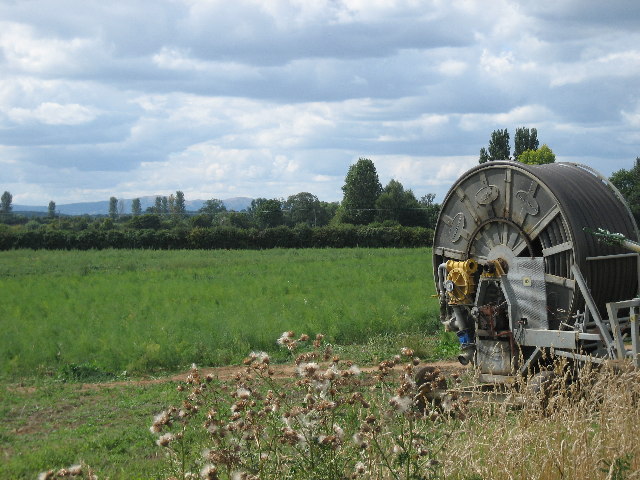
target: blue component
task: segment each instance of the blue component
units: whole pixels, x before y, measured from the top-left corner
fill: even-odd
[[[465,346],[474,343],[474,336],[472,331],[468,329],[466,329],[457,332],[457,336],[461,346]]]

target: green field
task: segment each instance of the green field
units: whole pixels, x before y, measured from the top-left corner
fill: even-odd
[[[99,470],[100,478],[157,478],[164,464],[148,428],[154,414],[176,400],[175,383],[145,384],[136,379],[184,370],[193,363],[203,366],[237,364],[252,350],[268,350],[275,361],[291,359],[274,341],[287,329],[312,334],[323,332],[337,354],[364,364],[393,356],[403,346],[409,346],[424,358],[439,358],[451,353],[451,342],[438,340],[437,302],[433,297],[430,249],[324,249],[314,250],[222,251],[16,251],[0,252],[0,322],[3,333],[0,337],[0,478],[33,478],[42,470],[65,467],[83,460]],[[116,379],[129,381],[113,386],[86,389],[81,383]]]
[[[29,376],[108,377],[177,370],[193,363],[206,366],[238,363],[251,349],[277,353],[276,338],[285,330],[312,333],[323,332],[330,341],[339,344],[365,343],[369,338],[401,332],[435,333],[439,325],[430,264],[430,249],[309,249],[304,250],[232,251],[148,251],[144,250],[64,251],[36,251],[24,250],[0,252],[0,290],[3,294],[0,304],[0,373],[7,379]]]
[[[614,375],[583,368],[571,384],[565,375],[555,376],[551,398],[516,384],[513,398],[525,396],[522,410],[509,403],[454,401],[448,414],[430,404],[426,410],[398,408],[400,395],[410,402],[419,391],[411,378],[413,365],[452,355],[458,349],[456,336],[439,331],[428,249],[329,250],[211,251],[106,251],[78,252],[14,251],[0,253],[0,320],[4,332],[0,339],[0,479],[33,479],[43,472],[86,462],[101,479],[193,479],[212,453],[241,452],[232,460],[217,459],[221,479],[234,479],[236,468],[251,471],[264,480],[290,478],[294,480],[359,478],[430,479],[632,479],[640,469],[640,450],[636,439],[640,414],[640,373],[636,370]],[[294,356],[276,346],[275,339],[285,330],[314,334],[321,331],[333,345],[334,363],[322,362],[323,377],[293,368]],[[239,362],[252,349],[272,352],[270,367],[288,372],[278,379],[266,378],[259,364],[245,373],[243,366],[216,370],[210,383],[201,379],[177,388],[177,381],[161,374],[181,370],[192,362],[204,367]],[[387,362],[369,373],[347,375],[354,363],[362,368],[390,358],[404,351],[403,361],[387,377],[377,378]],[[161,433],[176,433],[169,447],[155,445],[160,433],[151,434],[150,427],[159,412],[174,412]],[[443,379],[450,386],[473,382],[473,370]],[[303,443],[287,441],[287,422],[307,439]],[[210,416],[224,428],[205,431]],[[310,346],[303,344],[299,353],[313,355]],[[554,370],[570,373],[560,362]],[[279,408],[265,409],[276,398]],[[341,374],[325,376],[334,366]],[[287,359],[289,366],[272,364]],[[369,473],[357,474],[364,464]],[[324,377],[333,382],[322,387]]]

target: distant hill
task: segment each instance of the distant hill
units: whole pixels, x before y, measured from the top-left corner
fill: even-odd
[[[69,215],[107,215],[109,210],[109,200],[104,201],[73,203],[56,205],[56,212],[60,214]],[[240,211],[249,208],[252,199],[247,197],[235,197],[222,200],[228,211]],[[48,213],[48,206],[35,206],[19,205],[13,204],[13,213],[41,212]],[[186,200],[185,202],[187,211],[198,211],[204,204],[206,200]],[[155,205],[155,200],[156,196],[145,196],[140,198],[143,213],[147,208]],[[124,207],[123,213],[127,214],[131,213],[131,209],[132,199],[123,199]]]

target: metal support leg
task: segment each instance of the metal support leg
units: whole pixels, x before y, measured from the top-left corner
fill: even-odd
[[[618,319],[618,308],[611,303],[606,304],[609,316],[609,320],[611,327],[613,337],[613,341],[616,348],[616,358],[620,360],[624,359],[626,356],[626,352],[622,335]]]
[[[528,370],[532,362],[536,361],[540,357],[542,353],[542,349],[540,347],[536,347],[536,348],[520,369],[520,374],[525,374]]]
[[[609,331],[605,325],[604,325],[594,300],[583,276],[578,266],[575,264],[571,266],[571,271],[594,321],[599,329],[606,346],[608,354],[611,359],[615,358],[616,353],[615,352],[616,348],[614,344]]]
[[[640,343],[639,334],[640,326],[638,320],[638,307],[632,307],[630,311],[630,321],[631,333],[632,345],[633,363],[635,367],[640,367]]]

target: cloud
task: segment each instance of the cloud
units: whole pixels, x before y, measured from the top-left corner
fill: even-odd
[[[552,119],[555,114],[543,105],[521,105],[507,112],[495,113],[473,113],[460,115],[460,127],[464,130],[477,130],[483,125],[490,126],[491,130],[498,129],[500,125],[521,125],[525,123],[533,127],[542,122],[546,122]]]
[[[624,77],[637,78],[640,73],[640,50],[626,50],[624,51],[612,52],[593,58],[570,64],[564,64],[553,68],[551,83],[551,87],[573,84],[579,84],[592,79],[618,77]]]
[[[26,123],[30,121],[35,121],[49,125],[78,125],[90,122],[96,118],[96,113],[90,108],[77,104],[71,104],[63,105],[53,102],[44,102],[34,109],[18,108],[13,108],[8,111],[8,115],[10,119],[18,123]]]
[[[514,70],[515,66],[515,59],[512,52],[502,52],[498,55],[493,55],[485,48],[480,59],[480,65],[483,70],[492,75],[501,76]]]
[[[460,172],[473,164],[495,128],[537,127],[541,142],[551,145],[558,158],[584,160],[607,175],[637,157],[640,51],[640,5],[631,1],[608,3],[565,0],[551,4],[501,0],[486,2],[422,0],[237,0],[147,0],[118,4],[86,0],[33,1],[0,3],[0,160],[4,190],[10,186],[15,202],[61,203],[114,196],[166,193],[181,189],[190,197],[256,196],[281,197],[307,190],[326,200],[339,200],[347,167],[361,156],[373,158],[385,183],[395,177],[418,195],[434,192],[441,198]]]
[[[467,63],[462,61],[456,60],[446,60],[441,63],[437,66],[438,71],[444,75],[449,76],[458,76],[462,74],[466,71],[468,67]]]

